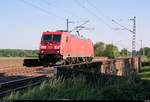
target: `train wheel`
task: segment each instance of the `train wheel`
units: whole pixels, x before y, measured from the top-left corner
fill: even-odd
[[[65,62],[63,61],[57,61],[59,62],[56,62],[56,65],[60,66],[58,65],[64,65]]]
[[[43,67],[48,67],[49,65],[49,63],[43,62],[42,66],[43,64]]]
[[[48,65],[44,64],[43,67],[48,67]]]

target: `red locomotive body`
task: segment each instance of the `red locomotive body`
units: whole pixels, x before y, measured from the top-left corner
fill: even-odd
[[[93,42],[92,44],[91,40],[79,37],[79,36],[72,35],[68,32],[64,31],[48,32],[50,31],[46,32],[43,32],[41,40],[39,54],[39,58],[40,62],[47,63],[53,63],[60,62],[60,61],[64,63],[75,63],[83,61],[91,61],[94,56]]]

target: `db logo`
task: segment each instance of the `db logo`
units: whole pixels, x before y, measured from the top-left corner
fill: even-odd
[[[48,46],[48,49],[52,49],[53,47],[52,46]]]

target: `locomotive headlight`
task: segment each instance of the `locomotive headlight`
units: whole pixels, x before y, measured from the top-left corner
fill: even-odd
[[[44,51],[41,51],[41,53],[44,53]]]
[[[42,44],[40,48],[42,49],[46,49],[46,46],[42,46]]]
[[[60,46],[54,46],[54,49],[60,49]]]

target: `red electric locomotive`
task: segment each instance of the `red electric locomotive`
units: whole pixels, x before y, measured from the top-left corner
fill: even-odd
[[[40,44],[39,55],[39,61],[44,65],[54,64],[58,63],[62,64],[77,63],[86,61],[90,61],[92,60],[94,56],[94,52],[93,43],[88,39],[70,34],[70,32],[64,31],[58,31],[52,32],[46,31],[48,32],[43,32]]]

